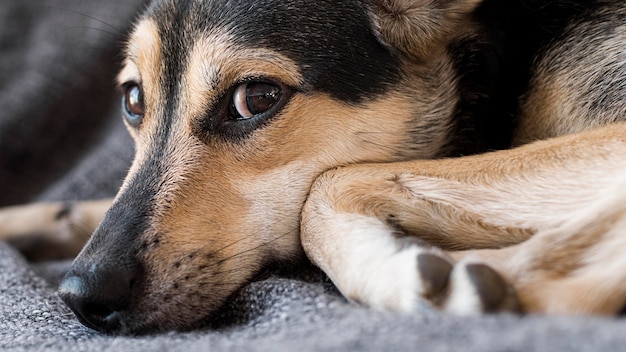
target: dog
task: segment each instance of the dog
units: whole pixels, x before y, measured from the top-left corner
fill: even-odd
[[[422,300],[441,310],[462,314],[501,312],[560,314],[619,314],[626,304],[626,235],[626,57],[626,4],[616,0],[340,0],[154,0],[130,33],[120,77],[123,118],[137,146],[135,159],[116,199],[90,202],[36,204],[4,209],[0,214],[0,237],[28,250],[22,238],[33,233],[66,256],[79,253],[58,291],[84,325],[106,333],[132,333],[195,328],[269,264],[290,265],[308,260],[323,270],[347,299],[377,309],[412,313]],[[84,228],[96,229],[91,237],[84,235]]]

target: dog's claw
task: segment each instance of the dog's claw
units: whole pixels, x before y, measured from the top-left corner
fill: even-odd
[[[423,291],[422,295],[426,298],[431,300],[442,294],[448,285],[451,271],[452,273],[453,266],[450,262],[436,255],[428,253],[422,253],[418,255],[417,260],[418,271],[421,278],[422,279]]]

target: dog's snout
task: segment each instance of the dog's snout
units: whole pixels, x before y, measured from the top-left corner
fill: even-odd
[[[132,294],[133,284],[138,271],[134,268],[124,270],[112,267],[99,267],[93,264],[88,270],[84,271],[71,270],[66,276],[59,286],[59,295],[74,312],[83,324],[97,331],[113,333],[121,328],[120,313],[128,307]]]

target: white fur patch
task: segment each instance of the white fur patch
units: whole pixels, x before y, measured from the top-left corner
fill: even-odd
[[[449,294],[443,306],[443,309],[454,314],[465,315],[471,315],[480,314],[483,310],[481,300],[475,286],[468,276],[466,265],[471,263],[465,262],[456,264],[452,272],[449,285]]]
[[[329,276],[345,296],[374,308],[408,312],[415,308],[420,294],[423,290],[417,271],[417,256],[420,250],[417,246],[403,248],[397,244],[393,234],[393,229],[374,218],[353,214],[337,214],[326,224],[333,233],[324,235],[325,240],[323,245],[324,261],[318,263]]]

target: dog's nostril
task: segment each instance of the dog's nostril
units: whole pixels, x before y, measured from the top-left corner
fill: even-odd
[[[116,312],[103,305],[98,304],[88,303],[81,309],[84,314],[90,318],[90,320],[97,321],[104,321],[107,317]]]
[[[72,310],[83,324],[95,330],[103,332],[115,332],[121,327],[120,311],[126,309],[130,300],[131,292],[131,284],[134,280],[134,274],[125,275],[119,272],[110,272],[101,269],[98,275],[68,275],[61,283],[59,287],[59,295]]]
[[[59,295],[77,316],[81,323],[95,330],[106,332],[116,331],[119,327],[119,314],[107,305],[98,302],[99,297],[92,294],[90,289],[85,280],[77,276],[71,276],[65,278],[59,286]]]
[[[84,307],[84,311],[89,313],[89,315],[94,317],[98,319],[103,319],[113,312],[108,308],[105,306],[100,305],[96,304],[88,304]]]
[[[81,311],[82,316],[89,324],[84,324],[96,330],[107,332],[111,332],[119,329],[120,323],[119,312],[115,311],[104,305],[90,303],[85,305]]]

